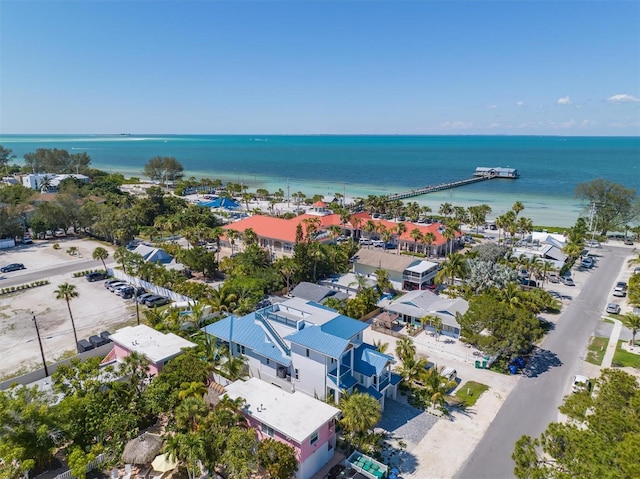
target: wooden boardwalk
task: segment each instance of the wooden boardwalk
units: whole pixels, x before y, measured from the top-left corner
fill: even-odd
[[[435,185],[427,186],[418,189],[387,195],[387,201],[399,200],[419,196],[426,194],[449,189],[487,180],[494,178],[490,176],[476,176],[469,178],[452,182]]]

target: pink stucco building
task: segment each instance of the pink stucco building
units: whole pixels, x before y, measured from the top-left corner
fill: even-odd
[[[145,325],[139,325],[137,326],[128,326],[119,330],[110,336],[114,346],[112,351],[103,359],[102,364],[106,364],[114,362],[119,362],[134,351],[147,357],[150,362],[148,370],[150,376],[154,376],[159,372],[167,361],[177,356],[186,348],[191,348],[197,345],[172,333],[165,334],[158,331]]]
[[[289,393],[276,386],[256,378],[251,378],[246,381],[237,381],[226,387],[227,395],[233,399],[240,397],[247,400],[243,412],[249,423],[256,430],[260,440],[269,437],[294,447],[298,460],[298,469],[295,479],[309,479],[328,462],[333,458],[336,443],[335,422],[340,413],[339,409],[300,392]]]

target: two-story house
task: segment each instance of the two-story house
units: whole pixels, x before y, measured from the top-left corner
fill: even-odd
[[[344,391],[351,392],[355,389],[366,391],[380,401],[384,409],[384,397],[395,398],[401,377],[391,371],[393,358],[379,352],[372,346],[363,342],[363,332],[369,325],[340,314],[334,310],[316,303],[295,298],[257,310],[241,318],[229,316],[204,328],[205,333],[216,338],[217,343],[226,345],[233,356],[244,355],[251,375],[290,391],[299,391],[322,400],[332,398],[337,403]]]
[[[340,413],[339,409],[298,391],[291,393],[257,378],[251,378],[246,381],[237,381],[225,387],[227,395],[233,399],[242,398],[246,401],[242,411],[249,424],[256,432],[260,440],[271,438],[289,445],[294,449],[298,463],[298,469],[295,475],[295,479],[309,479],[320,469],[333,458],[336,444],[335,423]]]

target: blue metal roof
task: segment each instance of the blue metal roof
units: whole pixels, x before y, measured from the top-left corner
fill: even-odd
[[[375,375],[380,375],[389,362],[393,362],[393,357],[379,352],[375,347],[369,344],[363,343],[354,351],[354,370],[357,372],[369,377]]]
[[[285,339],[333,358],[339,358],[349,345],[349,340],[324,332],[322,327],[314,326],[308,326],[303,329],[287,336]]]
[[[324,332],[344,339],[351,339],[352,337],[368,328],[368,324],[343,315],[340,315],[322,325],[321,327]]]
[[[287,366],[291,365],[291,359],[283,353],[269,337],[263,328],[256,324],[255,314],[253,313],[240,318],[232,316],[228,316],[203,328],[203,331],[208,334],[224,341],[240,344],[262,356],[270,359],[282,365]]]
[[[398,385],[402,380],[403,379],[400,375],[393,372],[392,371],[391,376],[390,383],[393,385]]]
[[[359,384],[355,384],[355,389],[360,392],[368,394],[378,400],[382,398],[382,394],[374,388],[372,387],[365,387]]]

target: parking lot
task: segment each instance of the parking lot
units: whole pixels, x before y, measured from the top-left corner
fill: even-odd
[[[66,239],[60,242],[60,250],[54,250],[52,241],[37,242],[32,245],[1,251],[0,256],[1,266],[13,263],[25,264],[26,270],[3,273],[0,277],[0,289],[7,284],[13,285],[33,282],[34,278],[50,280],[50,284],[20,291],[0,296],[0,349],[3,353],[3,360],[0,364],[0,378],[5,378],[39,368],[42,364],[33,318],[36,317],[46,360],[50,363],[75,352],[73,331],[66,302],[56,299],[55,289],[64,282],[76,285],[78,296],[70,301],[70,306],[75,322],[78,339],[87,338],[91,335],[107,330],[112,332],[123,325],[135,321],[135,306],[132,300],[125,300],[108,291],[101,281],[88,283],[84,277],[74,278],[71,271],[102,268],[102,263],[91,259],[92,251],[98,246],[107,246],[88,240]],[[73,256],[65,252],[71,247],[78,247],[78,254]]]

